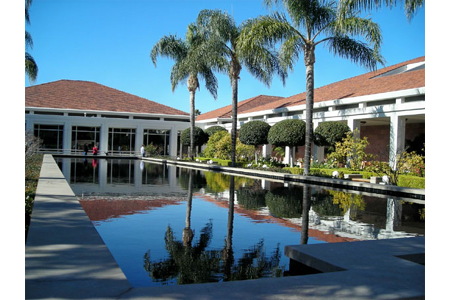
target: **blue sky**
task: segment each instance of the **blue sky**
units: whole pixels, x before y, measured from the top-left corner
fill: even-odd
[[[262,0],[221,1],[217,0],[168,0],[164,1],[152,0],[34,0],[30,10],[31,25],[24,26],[32,35],[35,47],[29,51],[38,64],[39,72],[35,85],[63,79],[92,81],[189,112],[189,96],[186,85],[179,85],[176,91],[172,93],[169,79],[172,61],[161,57],[156,68],[149,58],[150,49],[163,35],[174,34],[184,37],[187,25],[195,20],[199,11],[203,9],[221,9],[233,14],[237,25],[247,19],[270,13],[262,4]],[[420,9],[417,15],[409,23],[402,8],[398,7],[393,9],[383,8],[378,11],[363,12],[361,16],[369,16],[381,26],[383,37],[382,54],[389,65],[425,55],[425,8]],[[239,85],[239,101],[261,94],[281,96],[291,96],[305,91],[305,68],[302,57],[296,64],[295,72],[289,74],[285,87],[275,76],[270,89],[251,76],[244,69]],[[347,78],[366,73],[367,70],[349,61],[336,57],[321,46],[316,49],[315,86],[318,87]],[[202,113],[231,104],[231,91],[228,76],[218,74],[219,84],[218,99],[214,100],[203,85],[196,94],[196,106]],[[29,82],[25,78],[25,84],[29,87]]]

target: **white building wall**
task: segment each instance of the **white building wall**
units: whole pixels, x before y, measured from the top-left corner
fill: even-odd
[[[314,129],[320,122],[331,121],[337,121],[346,122],[352,131],[357,128],[360,129],[362,120],[369,122],[379,122],[382,120],[391,126],[390,141],[390,154],[393,158],[395,153],[403,149],[404,145],[405,133],[404,131],[406,118],[413,117],[424,123],[425,121],[425,87],[411,89],[343,99],[339,99],[315,103],[314,108],[316,110],[320,108],[321,112],[313,113]],[[306,105],[300,105],[264,111],[260,111],[238,115],[238,120],[251,120],[255,118],[263,118],[271,126],[285,119],[304,119],[302,112],[306,109]],[[213,119],[197,121],[196,125],[205,129],[212,126],[220,125],[231,131],[231,124],[222,124],[224,120]],[[313,154],[316,159],[324,157],[320,147],[314,147]],[[281,116],[272,118],[267,117],[272,114],[281,114]],[[415,101],[406,101],[412,97],[416,97]],[[241,125],[248,121],[238,123],[238,130]],[[347,108],[344,107],[349,105],[357,107]],[[287,147],[286,152],[288,158],[289,150]],[[286,157],[285,161],[289,161]]]
[[[177,136],[178,132],[189,128],[189,122],[175,121],[166,121],[162,118],[158,120],[145,120],[129,118],[128,119],[99,117],[100,113],[97,117],[88,117],[68,116],[68,112],[63,115],[56,115],[34,114],[30,108],[26,108],[31,112],[25,115],[26,130],[34,131],[34,124],[57,125],[64,125],[63,148],[66,154],[70,153],[73,126],[100,127],[100,139],[99,148],[102,154],[108,150],[108,144],[109,128],[114,128],[135,129],[135,150],[137,154],[143,142],[143,133],[144,129],[163,130],[170,130],[170,156],[176,156],[177,150]],[[168,118],[175,118],[178,116],[170,116]],[[48,113],[52,111],[47,109]],[[186,116],[180,116],[181,119]],[[107,115],[111,115],[110,111]]]

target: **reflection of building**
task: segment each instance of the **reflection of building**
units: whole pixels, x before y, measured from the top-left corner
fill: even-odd
[[[147,145],[151,143],[156,146],[160,154],[173,156],[177,155],[179,132],[189,127],[189,114],[158,103],[111,88],[93,82],[83,81],[62,80],[26,88],[25,114],[26,128],[43,140],[43,148],[58,153],[81,153],[86,143],[91,151],[94,144],[99,144],[100,153],[129,154],[139,151],[142,144]]]
[[[425,125],[425,57],[421,57],[382,69],[320,87],[316,88],[314,92],[315,101],[313,115],[314,129],[323,121],[338,121],[346,123],[352,130],[359,128],[361,136],[367,136],[370,144],[367,152],[382,156],[381,159],[392,158],[398,150],[403,150],[407,141],[413,141],[417,138],[416,142],[422,147],[421,139],[424,143]],[[272,125],[282,120],[291,118],[305,120],[305,104],[306,92],[285,98],[266,96],[259,96],[238,102],[238,128],[246,122],[253,120],[263,120]],[[199,115],[197,119],[197,124],[206,128],[215,125],[221,125],[231,132],[231,105]],[[313,152],[316,159],[320,159],[324,157],[323,147],[314,147]],[[303,147],[297,147],[296,158],[303,158]],[[272,147],[264,146],[263,153],[267,155],[271,154]],[[289,147],[286,151],[286,157],[289,157]]]
[[[342,217],[338,216],[332,217],[322,217],[312,209],[309,212],[310,228],[330,233],[338,236],[364,240],[401,238],[408,237],[412,237],[425,234],[424,223],[418,227],[419,223],[415,222],[415,226],[407,227],[407,221],[402,221],[402,213],[403,207],[411,206],[412,204],[405,203],[401,200],[373,198],[374,197],[365,197],[365,203],[369,205],[363,211],[359,211],[356,207],[349,208]],[[406,218],[411,218],[411,215],[405,212]]]

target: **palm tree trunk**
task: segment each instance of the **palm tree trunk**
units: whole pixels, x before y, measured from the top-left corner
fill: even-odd
[[[194,143],[195,121],[195,93],[198,87],[198,80],[196,75],[194,74],[190,74],[188,80],[187,86],[190,93],[190,126],[191,124],[190,131],[190,147],[188,153],[189,156],[191,160],[193,160],[194,150],[195,148]]]
[[[305,45],[305,53],[306,79],[306,117],[305,121],[306,125],[305,129],[306,133],[305,138],[305,145],[304,168],[304,174],[302,175],[308,176],[310,172],[311,148],[313,128],[312,127],[312,117],[314,101],[314,66],[315,60],[314,49],[314,45]]]
[[[195,150],[194,142],[195,122],[195,90],[190,92],[190,141],[189,154],[188,154],[191,160],[193,160],[194,156],[194,148]]]
[[[238,91],[238,78],[234,77],[232,79],[232,121],[231,142],[231,163],[232,167],[235,167],[236,155],[236,151],[237,129],[237,113]]]

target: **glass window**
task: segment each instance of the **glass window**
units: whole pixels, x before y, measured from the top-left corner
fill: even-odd
[[[149,155],[169,155],[170,130],[162,130],[144,129],[144,146],[146,146],[152,144],[154,147],[154,153],[149,153]]]
[[[34,135],[42,140],[42,144],[41,149],[51,149],[58,150],[63,149],[63,135],[64,125],[56,125],[34,124]]]
[[[99,144],[100,140],[100,127],[92,127],[76,126],[72,126],[72,138],[71,143],[72,149],[79,150],[83,150],[85,143],[88,147],[88,150],[92,150],[94,144]]]
[[[110,152],[135,151],[135,129],[109,128],[108,143],[108,151]]]

